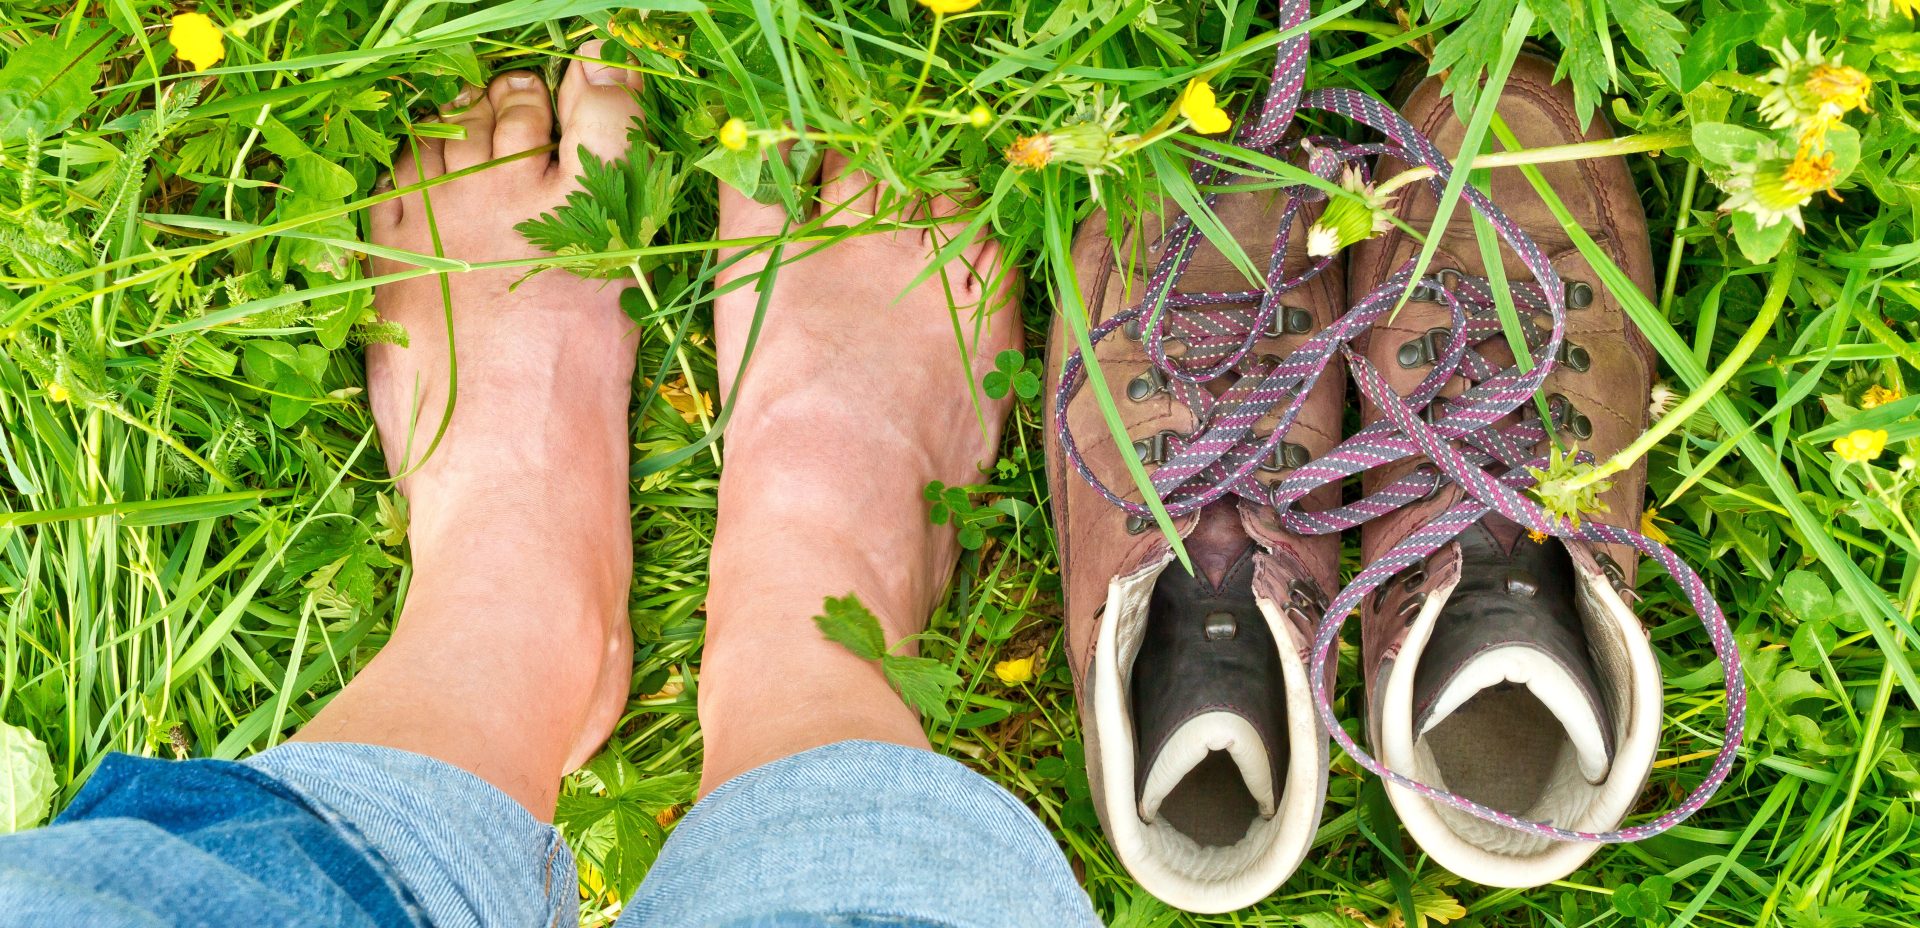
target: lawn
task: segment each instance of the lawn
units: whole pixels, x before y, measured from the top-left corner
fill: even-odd
[[[633,430],[635,695],[611,745],[567,785],[559,821],[581,857],[585,923],[610,922],[692,797],[702,753],[695,709],[723,417],[711,340],[717,183],[792,203],[802,192],[761,158],[764,144],[797,134],[799,160],[836,147],[900,190],[972,192],[975,227],[999,235],[1026,271],[1030,358],[1038,359],[1067,263],[1062,232],[1102,204],[1118,222],[1195,193],[1186,168],[1197,157],[1240,163],[1225,137],[1167,130],[1181,87],[1205,77],[1231,114],[1259,98],[1277,39],[1272,4],[1247,0],[994,0],[942,17],[913,0],[505,0],[209,0],[221,45],[168,39],[179,6],[136,0],[73,4],[15,0],[0,10],[0,732],[0,831],[36,825],[71,799],[104,754],[237,758],[285,740],[381,646],[407,589],[406,506],[387,478],[363,392],[362,345],[403,336],[372,317],[365,207],[400,138],[468,83],[512,67],[556,74],[581,40],[614,38],[645,72],[652,187],[633,193],[615,227],[559,261],[646,278],[626,307],[643,331]],[[1014,360],[992,386],[1019,398],[993,484],[935,493],[968,549],[924,650],[959,676],[928,716],[933,743],[1019,794],[1055,832],[1102,912],[1119,925],[1784,925],[1799,928],[1912,924],[1920,905],[1920,841],[1909,805],[1920,783],[1920,686],[1911,639],[1920,593],[1912,376],[1920,366],[1920,114],[1906,109],[1920,79],[1914,0],[1835,4],[1764,0],[1316,0],[1308,86],[1390,90],[1409,70],[1446,69],[1464,118],[1484,70],[1500,68],[1519,34],[1562,63],[1584,107],[1616,121],[1652,222],[1659,288],[1631,309],[1664,361],[1657,438],[1646,450],[1659,529],[1726,607],[1746,662],[1751,703],[1741,764],[1705,811],[1657,839],[1604,849],[1569,880],[1525,893],[1458,882],[1403,840],[1377,782],[1337,756],[1316,852],[1279,893],[1255,909],[1214,918],[1176,914],[1136,888],[1107,849],[1092,814],[1058,619],[1059,579],[1047,509],[1035,361]],[[1667,737],[1642,811],[1657,812],[1704,777],[1725,709],[1706,635],[1666,577],[1643,569],[1640,605],[1667,674]],[[1078,140],[1044,164],[1010,164],[1007,149],[1036,136]],[[1336,707],[1349,720],[1362,708],[1349,642]]]

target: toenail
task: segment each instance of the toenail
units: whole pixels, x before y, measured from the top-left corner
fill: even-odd
[[[458,95],[452,100],[450,106],[454,108],[460,108],[468,106],[475,102],[482,92],[482,88],[470,85],[462,89]]]
[[[584,67],[584,74],[589,84],[604,86],[616,86],[625,84],[624,69],[597,62],[585,62]]]
[[[522,72],[506,76],[506,82],[509,87],[518,90],[527,90],[535,87],[540,83],[536,74]]]

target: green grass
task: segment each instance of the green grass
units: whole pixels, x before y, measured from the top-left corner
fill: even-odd
[[[1122,925],[1386,925],[1422,919],[1480,925],[1908,925],[1920,907],[1920,842],[1909,807],[1920,781],[1911,624],[1920,595],[1913,470],[1896,464],[1920,435],[1906,381],[1919,365],[1920,124],[1907,96],[1920,88],[1920,40],[1902,15],[1876,20],[1870,3],[1447,0],[1410,4],[1320,4],[1309,85],[1388,88],[1435,53],[1467,91],[1512,23],[1569,65],[1584,101],[1666,146],[1631,158],[1653,226],[1659,293],[1627,302],[1679,392],[1711,387],[1647,454],[1663,527],[1728,609],[1746,656],[1753,703],[1743,762],[1710,807],[1680,828],[1636,846],[1606,848],[1568,881],[1525,893],[1458,883],[1402,840],[1378,788],[1339,758],[1315,854],[1281,892],[1254,910],[1214,918],[1173,914],[1136,889],[1101,841],[1091,811],[1058,622],[1060,582],[1045,508],[1038,398],[1021,399],[993,485],[944,500],[975,544],[932,626],[953,641],[924,648],[961,677],[933,741],[1022,796],[1055,832],[1103,912]],[[101,4],[10,3],[0,21],[0,644],[0,735],[43,743],[57,810],[107,751],[234,758],[271,746],[298,728],[384,641],[406,586],[405,510],[385,476],[364,398],[360,345],[395,335],[371,319],[364,208],[394,139],[470,81],[510,67],[557,73],[574,44],[606,31],[617,4],[590,0],[213,2],[199,8],[228,29],[226,60],[198,75],[172,59],[163,4],[120,0]],[[711,334],[717,177],[798,203],[791,177],[715,143],[722,122],[806,127],[801,159],[830,144],[902,190],[976,190],[973,230],[999,235],[1027,274],[1026,315],[1035,357],[1065,281],[1064,233],[1099,203],[1118,229],[1166,193],[1190,201],[1189,159],[1237,157],[1219,142],[1179,132],[1087,165],[1011,171],[1001,153],[1018,137],[1109,114],[1116,133],[1148,133],[1191,77],[1208,74],[1232,111],[1260,91],[1275,40],[1268,2],[992,0],[941,25],[912,0],[713,0],[618,14],[647,77],[648,138],[682,175],[679,196],[632,220],[658,229],[598,257],[645,273],[658,305],[629,305],[644,332],[633,442],[635,696],[607,753],[569,783],[560,816],[586,867],[588,924],[607,921],[691,796],[702,748],[694,710],[719,456],[654,383],[716,389]],[[1874,80],[1868,112],[1849,112],[1833,146],[1859,166],[1806,208],[1804,236],[1713,212],[1775,131],[1756,113],[1774,48],[1817,31]],[[1668,674],[1668,735],[1645,809],[1673,801],[1700,778],[1724,710],[1704,634],[1662,576],[1641,577],[1642,607]],[[1888,450],[1870,465],[1841,464],[1829,445],[1857,428],[1888,430]],[[1029,684],[1003,685],[993,664],[1032,655],[1042,669]],[[1352,720],[1362,708],[1348,649],[1337,708]],[[792,251],[859,232],[813,227],[787,237]],[[1498,115],[1464,105],[1499,151],[1506,134]],[[26,750],[0,753],[0,773],[24,777]],[[1870,386],[1901,397],[1866,409]]]

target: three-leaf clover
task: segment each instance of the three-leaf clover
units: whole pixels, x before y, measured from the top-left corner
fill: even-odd
[[[1037,359],[1028,359],[1019,349],[1007,349],[996,356],[995,363],[996,369],[986,374],[982,382],[982,388],[986,395],[994,399],[1004,398],[1011,391],[1021,399],[1028,400],[1038,396],[1041,388],[1041,362]]]

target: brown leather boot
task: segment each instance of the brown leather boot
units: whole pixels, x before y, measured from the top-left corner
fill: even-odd
[[[1524,819],[1589,833],[1610,830],[1632,808],[1650,772],[1661,725],[1661,680],[1645,631],[1629,607],[1638,555],[1631,547],[1530,536],[1513,523],[1491,514],[1369,595],[1362,604],[1363,658],[1373,752],[1390,770]],[[1654,353],[1518,169],[1493,170],[1491,198],[1540,247],[1564,281],[1565,339],[1546,385],[1559,441],[1605,460],[1646,430]],[[1473,817],[1395,784],[1388,793],[1410,835],[1441,865],[1476,882],[1513,887],[1537,886],[1569,874],[1600,846],[1525,834]],[[1541,165],[1541,170],[1578,221],[1645,293],[1653,283],[1646,219],[1623,158]],[[1365,337],[1360,352],[1403,397],[1430,375],[1452,339],[1453,314],[1429,286]],[[1552,84],[1553,64],[1524,56],[1513,69],[1497,110],[1527,149],[1608,138],[1604,125],[1579,126],[1570,89]],[[1366,523],[1362,536],[1363,564],[1371,564],[1462,500],[1462,490],[1449,482],[1428,498]],[[1426,275],[1440,284],[1486,277],[1468,207],[1460,203]],[[1436,78],[1416,87],[1400,111],[1450,159],[1465,132]],[[1421,245],[1396,230],[1357,247],[1349,269],[1356,302],[1418,252]],[[1645,462],[1615,477],[1595,521],[1637,529],[1645,485]],[[1406,187],[1395,210],[1413,229],[1428,229],[1438,200],[1426,182]],[[1497,332],[1469,348],[1463,372],[1476,365],[1473,351],[1499,370],[1515,363],[1505,337]],[[1369,494],[1432,464],[1417,455],[1366,473]],[[1518,286],[1534,277],[1511,249],[1503,249],[1506,275]],[[1533,337],[1544,338],[1543,315],[1524,312]],[[1461,395],[1469,380],[1456,374],[1440,396]],[[1406,166],[1387,161],[1374,176],[1389,179]],[[1443,400],[1424,411],[1429,423],[1445,416]],[[1365,423],[1383,419],[1384,410],[1366,402]]]
[[[1294,423],[1241,489],[1175,518],[1196,572],[1188,575],[1151,519],[1128,514],[1082,477],[1059,433],[1058,409],[1049,409],[1049,472],[1066,604],[1066,631],[1095,805],[1119,859],[1148,891],[1181,909],[1211,913],[1244,907],[1265,898],[1291,874],[1312,844],[1324,801],[1329,744],[1309,698],[1304,657],[1326,597],[1338,584],[1338,537],[1301,537],[1279,529],[1264,488],[1338,442],[1345,377],[1336,364],[1310,393]],[[1239,363],[1203,385],[1173,380],[1150,360],[1139,320],[1121,327],[1115,318],[1141,304],[1147,272],[1159,257],[1161,224],[1151,223],[1144,248],[1110,239],[1104,213],[1085,222],[1073,251],[1092,327],[1111,326],[1094,351],[1134,443],[1116,446],[1088,384],[1066,401],[1064,417],[1087,470],[1126,502],[1141,502],[1121,456],[1137,454],[1152,471],[1216,414],[1278,362],[1342,311],[1343,279],[1337,263],[1286,294]],[[1239,350],[1257,309],[1249,282],[1217,249],[1202,243],[1179,282],[1180,292],[1240,292],[1244,301],[1169,308],[1165,344],[1174,364],[1197,373]],[[1224,195],[1215,212],[1259,267],[1272,253],[1288,199],[1275,190]],[[1062,309],[1052,331],[1049,397],[1055,396],[1062,366],[1074,342]],[[1305,215],[1294,219],[1284,278],[1307,270]],[[1336,486],[1308,499],[1324,507]],[[1271,415],[1254,427],[1260,435],[1273,431]]]

